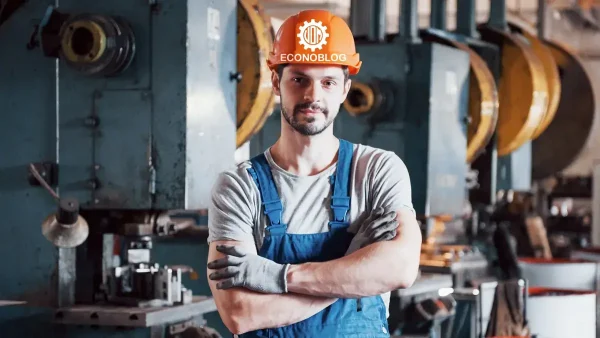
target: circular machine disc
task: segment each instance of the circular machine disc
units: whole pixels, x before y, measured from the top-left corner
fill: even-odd
[[[548,91],[543,66],[534,53],[532,48],[519,38],[507,32],[484,25],[480,25],[478,29],[482,39],[488,42],[493,43],[501,47],[502,58],[501,77],[499,83],[499,112],[497,133],[498,137],[497,147],[499,156],[504,156],[514,151],[532,139],[535,131],[541,123],[547,111],[548,99]]]
[[[532,142],[532,178],[536,180],[543,179],[560,172],[573,163],[579,156],[593,134],[600,132],[599,128],[594,128],[594,118],[596,105],[592,82],[581,61],[569,50],[555,42],[548,41],[546,43],[558,65],[561,83],[561,95],[556,115],[547,128],[539,137]]]
[[[274,38],[274,33],[269,18],[263,11],[258,0],[240,0],[237,12],[238,21],[237,36],[237,67],[242,77],[237,86],[237,135],[236,146],[239,147],[249,140],[263,126],[266,119],[273,112],[275,96],[272,90],[271,79],[271,72],[266,63],[266,59],[270,52]]]
[[[421,38],[426,41],[431,41],[441,43],[464,51],[469,53],[470,61],[469,96],[469,101],[468,112],[470,121],[468,125],[467,133],[468,139],[466,163],[471,163],[481,154],[493,135],[498,119],[498,94],[494,78],[487,65],[483,59],[474,51],[465,44],[452,40],[434,33],[432,30],[423,30],[421,33]]]
[[[548,88],[548,107],[545,116],[541,123],[535,131],[532,139],[538,138],[551,122],[556,114],[560,99],[561,86],[559,73],[557,64],[549,48],[533,33],[526,28],[516,23],[509,22],[509,26],[513,34],[521,35],[531,46],[535,55],[539,58],[543,66]]]

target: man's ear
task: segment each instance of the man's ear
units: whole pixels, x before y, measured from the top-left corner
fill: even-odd
[[[272,82],[272,86],[274,93],[278,96],[280,96],[280,80],[278,75],[277,72],[273,71],[272,70],[271,78]]]

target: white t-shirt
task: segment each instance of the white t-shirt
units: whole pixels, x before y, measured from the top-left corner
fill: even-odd
[[[355,233],[358,227],[371,210],[382,207],[387,211],[406,209],[414,210],[412,204],[410,178],[404,162],[393,152],[355,143],[351,172],[351,203],[349,215],[350,231]],[[258,252],[262,246],[268,221],[264,214],[259,190],[254,181],[247,171],[250,166],[250,161],[244,161],[232,169],[220,174],[212,190],[212,198],[208,216],[209,235],[208,242],[221,240],[254,241]],[[268,149],[265,155],[270,166],[274,180],[284,207],[282,222],[287,225],[287,232],[293,234],[321,233],[329,231],[328,223],[331,219],[330,203],[331,189],[329,178],[336,170],[335,164],[318,174],[310,176],[297,176],[286,171],[275,164]],[[389,304],[390,292],[382,295],[389,316]]]

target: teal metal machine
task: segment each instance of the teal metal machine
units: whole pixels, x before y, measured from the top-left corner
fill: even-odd
[[[237,1],[127,1],[35,0],[24,2],[9,0],[0,24],[0,109],[3,118],[0,127],[0,208],[3,214],[5,235],[0,251],[6,265],[0,284],[0,336],[6,337],[176,337],[189,327],[211,326],[226,334],[210,295],[205,274],[208,246],[202,242],[172,240],[174,234],[202,232],[211,189],[216,174],[234,164],[236,132],[236,15]]]
[[[494,126],[493,133],[484,148],[470,164],[470,169],[478,173],[475,185],[469,188],[469,201],[474,210],[472,216],[465,225],[472,225],[470,243],[482,251],[495,268],[488,270],[488,276],[472,276],[467,285],[455,285],[456,289],[453,296],[456,301],[456,313],[452,327],[448,328],[447,337],[479,337],[488,334],[494,335],[496,323],[492,315],[496,288],[501,283],[514,283],[520,285],[520,293],[518,297],[525,297],[526,292],[523,281],[519,280],[519,273],[515,271],[510,261],[512,255],[502,241],[497,239],[504,237],[503,230],[498,225],[507,220],[497,214],[503,202],[497,199],[499,191],[512,191],[528,192],[531,188],[531,144],[529,140],[510,153],[499,156],[498,151],[499,146],[498,135],[501,128],[506,134],[506,129],[503,125]],[[432,0],[431,28],[422,31],[421,36],[429,41],[438,41],[453,44],[457,42],[466,46],[474,52],[483,60],[496,86],[493,90],[500,89],[500,105],[510,102],[506,87],[501,88],[503,80],[507,84],[507,79],[502,77],[504,68],[508,66],[503,60],[503,49],[511,48],[503,42],[510,33],[506,20],[506,7],[504,1],[490,1],[490,10],[488,22],[476,25],[476,0],[457,0],[456,30],[451,32],[446,29],[445,16],[436,13],[446,13],[446,1]],[[471,71],[476,73],[479,66],[472,59]],[[482,225],[488,233],[483,236],[477,232]],[[516,316],[512,324],[504,323],[504,325],[520,325]],[[490,230],[494,232],[493,236],[494,240],[490,243]],[[516,313],[523,309],[510,309]],[[492,329],[488,329],[488,323]]]
[[[363,35],[356,31],[357,49],[364,63],[361,71],[353,80],[353,85],[336,126],[336,134],[351,141],[366,144],[395,152],[405,163],[410,173],[413,192],[413,202],[416,212],[424,221],[433,216],[448,215],[460,215],[464,207],[463,201],[466,193],[465,162],[469,61],[468,55],[462,51],[451,48],[441,44],[425,42],[419,39],[416,1],[402,1],[400,34],[386,37],[384,30],[373,36]],[[355,1],[355,10],[361,12],[365,2]],[[372,93],[375,98],[372,104],[364,99]]]

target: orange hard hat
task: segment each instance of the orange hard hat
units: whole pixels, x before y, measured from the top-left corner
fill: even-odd
[[[349,27],[343,19],[325,10],[305,10],[286,19],[278,30],[271,52],[266,62],[271,70],[275,70],[278,64],[314,64],[347,66],[351,75],[356,75],[359,71],[362,63],[355,48],[354,38]]]

